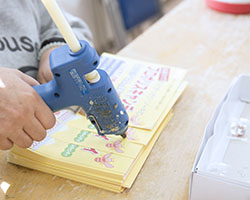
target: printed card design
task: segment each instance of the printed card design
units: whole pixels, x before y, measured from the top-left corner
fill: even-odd
[[[109,169],[107,166],[108,163],[113,166],[112,169],[114,172],[118,172],[122,174],[125,174],[128,170],[131,164],[133,163],[134,159],[129,157],[123,156],[118,155],[111,152],[104,152],[99,150],[93,151],[96,153],[92,153],[92,151],[87,151],[83,149],[85,148],[79,145],[70,143],[66,143],[56,139],[54,139],[54,143],[52,144],[48,144],[40,146],[40,148],[36,149],[36,152],[41,154],[49,158],[59,160],[62,162],[68,163],[72,164],[73,162],[75,164],[71,166],[74,168],[74,165],[78,166],[105,169]],[[108,155],[109,153],[109,157],[105,156],[106,155]]]
[[[108,72],[126,109],[130,118],[130,125],[136,127],[148,129],[152,129],[160,116],[162,112],[163,108],[159,106],[163,99],[163,94],[165,94],[164,98],[165,97],[171,98],[172,96],[183,79],[186,71],[179,69],[166,67],[166,66],[152,64],[150,63],[140,62],[130,59],[125,59],[110,55],[106,54],[102,54],[100,67]]]
[[[89,131],[87,131],[83,129],[77,129],[73,127],[68,127],[68,129],[64,130],[60,130],[55,133],[50,137],[52,137],[56,140],[59,140],[64,142],[67,143],[67,142],[73,144],[78,145],[82,147],[89,148],[89,149],[93,148],[99,151],[108,152],[121,155],[123,156],[127,156],[132,158],[136,158],[143,146],[139,144],[131,143],[127,140],[119,136],[112,136],[114,137],[105,136],[105,138]]]

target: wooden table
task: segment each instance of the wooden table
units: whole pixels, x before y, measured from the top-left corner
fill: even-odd
[[[175,107],[175,115],[160,137],[131,189],[121,194],[116,194],[62,178],[6,163],[6,152],[0,152],[0,172],[1,182],[6,182],[11,185],[5,195],[1,190],[0,199],[32,200],[36,199],[69,200],[94,200],[98,199],[121,200],[145,200],[150,199],[179,200],[188,199],[188,190],[189,178],[194,160],[202,138],[205,127],[215,108],[222,98],[233,78],[240,74],[250,72],[250,15],[238,16],[220,13],[207,9],[203,0],[186,0],[175,9],[165,16],[142,35],[122,50],[119,55],[185,68],[188,72],[186,79],[190,84]]]

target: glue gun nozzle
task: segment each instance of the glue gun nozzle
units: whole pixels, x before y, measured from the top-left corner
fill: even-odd
[[[124,139],[126,138],[126,134],[125,133],[120,136]]]

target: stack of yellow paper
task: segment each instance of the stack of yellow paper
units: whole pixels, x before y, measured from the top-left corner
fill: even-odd
[[[42,142],[36,142],[28,149],[22,149],[15,146],[8,154],[8,161],[19,165],[60,176],[105,189],[116,192],[121,192],[126,188],[130,188],[144,163],[152,148],[160,134],[167,124],[172,116],[172,108],[175,103],[187,85],[183,80],[185,74],[185,70],[129,59],[107,54],[102,54],[100,67],[108,72],[127,111],[130,118],[129,127],[126,140],[119,136],[99,136],[94,127],[85,117],[79,114],[75,114],[68,110],[62,110],[55,113],[57,120],[56,125],[51,129],[47,131],[47,136]]]

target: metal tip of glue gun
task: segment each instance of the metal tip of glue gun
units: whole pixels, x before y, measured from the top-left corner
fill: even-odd
[[[127,133],[125,133],[120,136],[124,139],[127,137],[126,134]]]

